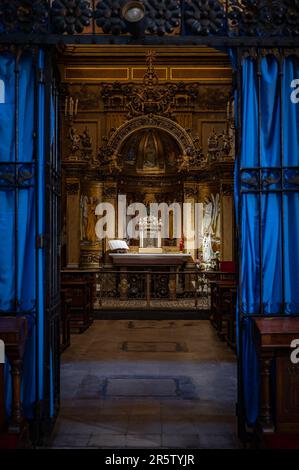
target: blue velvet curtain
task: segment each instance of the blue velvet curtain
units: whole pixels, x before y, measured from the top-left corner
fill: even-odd
[[[299,77],[299,63],[292,55],[284,59],[281,76],[277,59],[272,54],[261,59],[259,82],[257,61],[249,57],[244,60],[242,66],[242,143],[236,171],[236,183],[241,179],[241,184],[236,184],[236,203],[240,210],[239,214],[241,264],[240,268],[241,288],[239,293],[241,310],[243,316],[242,341],[242,362],[245,407],[248,424],[253,425],[256,421],[259,409],[258,363],[252,336],[252,315],[291,315],[299,313],[299,292],[297,278],[299,270],[299,197],[298,189],[299,143],[299,106],[291,102],[291,81]]]
[[[27,418],[33,418],[35,401],[43,399],[43,322],[44,312],[43,289],[44,258],[43,251],[36,247],[36,236],[44,232],[44,84],[38,84],[38,103],[34,102],[36,98],[35,90],[36,76],[33,56],[29,53],[23,53],[17,67],[15,57],[9,54],[0,54],[0,77],[5,83],[5,103],[0,105],[0,272],[0,315],[15,314],[28,317],[29,335],[25,352],[22,379],[22,398],[24,410]],[[6,385],[7,411],[10,412],[11,388],[8,362],[5,375]],[[37,146],[34,141],[35,123],[35,109],[37,109],[38,117]],[[39,69],[43,67],[43,54],[40,50],[37,60]]]

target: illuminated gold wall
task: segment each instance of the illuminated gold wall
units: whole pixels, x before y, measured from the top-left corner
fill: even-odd
[[[98,158],[99,151],[113,131],[127,121],[127,110],[124,105],[124,99],[121,95],[107,106],[101,95],[101,83],[141,83],[146,71],[146,55],[148,49],[141,46],[75,46],[67,47],[58,60],[64,94],[74,100],[74,113],[77,99],[77,115],[70,120],[69,109],[65,110],[62,102],[63,200],[64,208],[64,263],[69,267],[90,267],[105,261],[105,243],[82,243],[82,229],[74,230],[73,213],[78,219],[82,204],[82,194],[91,197],[114,201],[117,194],[117,178],[101,177]],[[155,69],[161,83],[198,83],[199,87],[197,100],[187,99],[184,95],[176,97],[175,119],[183,128],[189,130],[195,138],[197,137],[205,155],[208,151],[208,141],[213,131],[219,134],[227,127],[227,104],[232,88],[232,71],[228,56],[221,52],[203,47],[157,47],[150,49],[156,52]],[[212,192],[222,194],[224,186],[226,193],[223,199],[225,210],[232,212],[232,192],[226,189],[232,185],[232,165],[227,165],[200,174],[197,178],[185,178],[183,190],[190,195],[190,189],[196,201],[201,201]],[[84,157],[77,159],[73,154],[73,148],[69,134],[72,126],[80,136],[87,128],[90,139],[90,147]],[[225,233],[229,235],[222,248],[223,259],[233,258],[233,229],[225,227]]]

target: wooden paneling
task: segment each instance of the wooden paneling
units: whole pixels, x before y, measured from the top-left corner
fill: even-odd
[[[219,119],[210,117],[212,118],[205,119],[197,118],[197,124],[198,134],[200,137],[203,150],[203,153],[206,154],[208,150],[208,140],[210,136],[214,129],[217,134],[221,133],[225,130],[226,124],[225,119]],[[206,111],[205,115],[208,116],[213,112]]]
[[[299,318],[285,317],[278,318],[266,318],[254,320],[254,335],[260,366],[260,410],[256,429],[256,433],[261,445],[270,447],[276,441],[276,447],[284,445],[285,437],[294,434],[299,443],[299,364],[293,364],[291,361],[291,342],[299,337]],[[275,374],[276,382],[276,389],[273,402],[272,384],[271,381],[273,364],[275,364],[276,370]]]
[[[4,429],[5,419],[5,398],[4,379],[4,365],[0,363],[0,432]]]
[[[144,74],[146,71],[146,67],[136,67],[132,66],[124,67],[107,67],[103,66],[87,67],[83,66],[75,67],[66,66],[64,70],[64,81],[75,81],[86,82],[91,81],[96,82],[109,81],[142,81]],[[232,72],[230,67],[155,67],[160,81],[192,81],[206,83],[231,83],[232,79]]]
[[[232,73],[231,68],[227,67],[170,67],[170,80],[175,81],[190,81],[217,82],[215,83],[224,82],[231,83],[232,77]]]
[[[288,432],[297,430],[299,434],[299,365],[295,365],[290,362],[290,354],[287,353],[278,357],[276,362],[277,390],[277,395],[279,399],[276,404],[277,426],[277,432]]]
[[[121,68],[93,67],[66,67],[64,76],[66,81],[73,81],[78,80],[82,82],[93,81],[123,81],[128,81],[130,78],[130,71],[128,67]]]

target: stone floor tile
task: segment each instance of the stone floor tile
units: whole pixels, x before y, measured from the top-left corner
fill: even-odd
[[[190,421],[186,421],[186,419],[179,417],[177,419],[167,420],[163,420],[162,423],[162,433],[165,434],[173,435],[177,434],[182,435],[186,434],[190,435],[195,434],[197,433],[197,429],[195,424],[191,419],[191,417],[189,417]]]
[[[90,439],[90,434],[86,434],[82,433],[78,434],[65,434],[59,433],[52,441],[52,447],[61,448],[84,448],[87,446]]]
[[[161,447],[161,434],[141,434],[135,433],[133,434],[131,433],[126,436],[126,447],[131,448],[152,448],[152,449]]]
[[[217,337],[209,321],[184,320],[174,321],[128,321],[98,320],[83,335],[72,335],[71,341],[72,345],[62,356],[61,384],[62,390],[61,412],[53,433],[52,447],[74,447],[113,448],[156,447],[160,445],[164,448],[191,448],[200,446],[204,448],[229,448],[238,446],[235,430],[235,407],[237,387],[236,361],[234,355]],[[125,344],[137,344],[150,343],[156,346],[149,348],[121,348]],[[170,344],[185,344],[185,348],[165,348]],[[178,385],[185,390],[178,393]]]
[[[222,435],[220,434],[206,434],[200,433],[199,436],[200,448],[203,449],[237,449],[238,447],[238,443],[236,438],[234,435],[227,433]]]
[[[162,426],[161,424],[160,417],[156,418],[149,415],[140,415],[138,416],[131,416],[128,423],[128,433],[133,433],[156,434],[161,434],[162,430]]]
[[[192,449],[190,448],[195,449],[199,448],[200,443],[199,438],[197,434],[166,434],[162,433],[162,446],[165,448],[171,448]]]
[[[103,432],[99,433],[95,433],[91,435],[89,440],[88,443],[88,447],[101,448],[116,448],[114,449],[124,448],[126,444],[126,436],[124,433],[120,434],[115,433],[106,433]]]

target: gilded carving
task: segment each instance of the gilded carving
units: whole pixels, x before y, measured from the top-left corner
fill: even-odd
[[[212,132],[208,138],[208,152],[207,157],[209,163],[217,162],[225,160],[234,160],[233,150],[234,138],[233,132],[224,131],[218,135],[214,128]]]
[[[201,110],[225,110],[229,99],[231,94],[231,86],[222,86],[216,85],[218,86],[203,86],[199,87],[198,94],[198,104]]]
[[[161,85],[159,83],[159,78],[154,67],[155,55],[155,51],[149,51],[147,55],[147,70],[145,74],[141,85],[133,83],[124,84],[117,82],[110,84],[101,84],[101,93],[106,106],[115,106],[115,102],[119,104],[124,103],[128,112],[127,119],[150,114],[164,116],[174,119],[174,111],[178,104],[176,97],[183,94],[194,101],[198,95],[198,83],[186,84],[182,82],[178,83],[168,83]],[[122,99],[125,98],[125,103]]]
[[[69,149],[69,155],[68,159],[71,160],[87,161],[91,159],[92,155],[92,141],[88,127],[85,128],[82,134],[79,134],[78,130],[73,126],[71,126],[68,131]]]
[[[94,267],[94,266],[98,267],[102,257],[101,253],[97,251],[81,251],[80,258],[80,264],[82,268],[83,266],[90,267]]]
[[[198,195],[198,190],[195,188],[189,187],[188,187],[184,188],[185,199],[186,198],[196,198]]]
[[[95,213],[95,210],[97,206],[97,202],[94,198],[90,198],[87,209],[86,233],[86,240],[91,243],[95,243],[98,240],[96,235],[95,228],[97,221],[97,217]]]
[[[79,103],[80,109],[85,110],[98,109],[100,105],[100,97],[101,99],[100,93],[98,89],[94,89],[90,87],[85,84],[84,84],[80,87],[79,91],[74,92],[74,90],[72,93],[75,99],[77,99]]]
[[[123,297],[127,295],[129,284],[127,280],[128,279],[123,278],[120,283],[119,286],[120,293],[121,297]]]
[[[79,183],[80,182],[70,182],[66,184],[66,191],[68,195],[74,195],[78,194],[80,188]]]
[[[117,197],[117,189],[114,187],[106,187],[103,192],[104,198],[109,199],[113,199]]]

